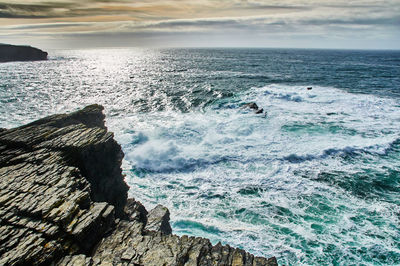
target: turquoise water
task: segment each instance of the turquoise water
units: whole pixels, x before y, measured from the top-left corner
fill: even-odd
[[[0,127],[16,126],[49,114],[74,110],[87,104],[98,103],[105,106],[108,126],[122,146],[125,153],[123,168],[130,190],[130,195],[143,202],[148,209],[161,203],[170,209],[174,233],[202,236],[248,250],[258,255],[277,257],[280,264],[299,265],[343,265],[356,264],[367,265],[398,264],[400,260],[400,193],[400,52],[382,51],[288,50],[272,49],[178,49],[158,50],[136,49],[113,49],[109,50],[50,51],[50,61],[0,64]],[[240,106],[248,102],[255,102],[267,112],[258,115]]]

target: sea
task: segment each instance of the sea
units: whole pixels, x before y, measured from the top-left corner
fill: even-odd
[[[122,167],[126,181],[130,187],[129,195],[142,202],[148,210],[161,203],[171,211],[171,224],[174,234],[207,237],[214,244],[219,242],[244,249],[259,256],[275,256],[280,264],[291,265],[400,265],[400,51],[327,50],[309,49],[241,49],[208,48],[172,49],[116,48],[112,49],[49,50],[49,61],[0,63],[0,127],[9,128],[19,126],[48,115],[73,111],[94,103],[105,106],[106,125],[121,145],[125,155]],[[265,111],[261,115],[242,105],[253,102]]]

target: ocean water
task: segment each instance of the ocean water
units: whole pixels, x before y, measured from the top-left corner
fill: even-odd
[[[0,127],[14,127],[50,114],[72,111],[92,103],[102,104],[105,108],[107,125],[121,145],[125,154],[123,170],[130,188],[129,194],[142,202],[149,209],[158,204],[166,205],[171,211],[171,223],[174,233],[207,237],[215,244],[220,241],[231,246],[243,248],[257,255],[277,257],[280,264],[293,265],[400,265],[400,51],[360,51],[259,49],[131,49],[65,50],[50,51],[50,60],[41,62],[15,62],[0,64]],[[240,106],[253,101],[267,112],[259,115]]]

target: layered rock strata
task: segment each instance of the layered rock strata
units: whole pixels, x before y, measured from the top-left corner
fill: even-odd
[[[213,246],[208,239],[173,235],[169,222],[169,210],[160,205],[148,212],[140,202],[127,198],[128,187],[123,179],[120,166],[123,155],[120,145],[113,139],[113,134],[107,131],[104,123],[103,106],[93,105],[71,114],[53,115],[15,129],[0,130],[0,265],[164,265],[277,265],[275,258],[268,259],[254,256],[242,250],[219,244]]]
[[[48,55],[48,53],[41,50],[40,49],[28,46],[20,46],[5,44],[0,44],[0,62],[19,61],[27,61],[46,60]]]

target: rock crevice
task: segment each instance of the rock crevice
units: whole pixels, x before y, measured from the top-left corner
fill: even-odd
[[[128,187],[124,181],[120,168],[123,155],[121,148],[104,125],[103,106],[92,105],[74,113],[49,116],[18,128],[4,130],[0,131],[0,265],[47,265],[52,263],[59,265],[96,265],[101,264],[120,265],[276,265],[275,257],[268,259],[254,256],[242,250],[219,244],[213,246],[208,239],[173,235],[169,222],[169,212],[167,208],[160,205],[148,212],[140,202],[127,198]]]

